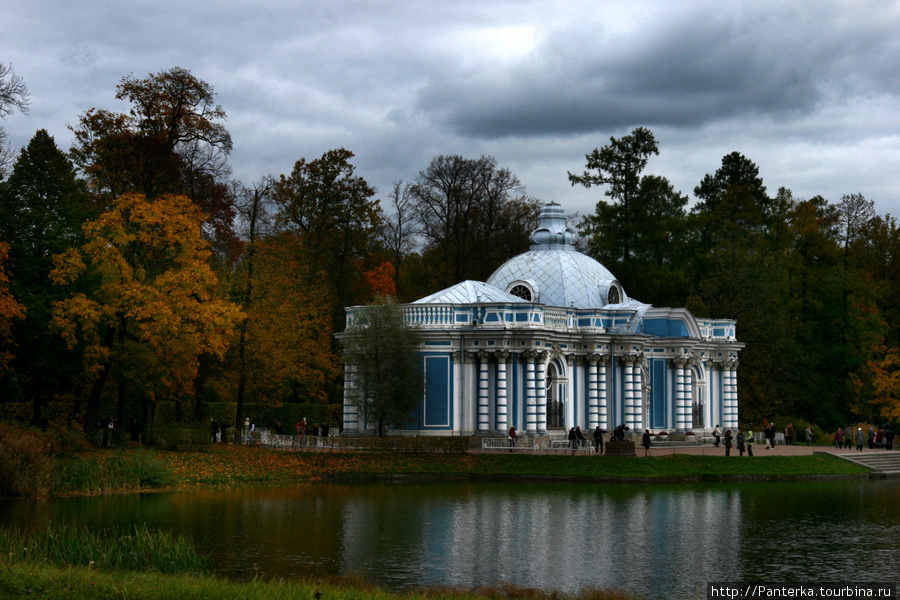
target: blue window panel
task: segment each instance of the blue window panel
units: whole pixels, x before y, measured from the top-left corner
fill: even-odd
[[[464,314],[456,314],[455,318],[456,322],[467,322],[468,320],[468,316]]]
[[[451,346],[452,342],[448,340],[437,340],[435,341],[426,341],[425,344],[427,346]]]
[[[450,356],[424,356],[424,365],[425,393],[423,408],[423,428],[451,428],[452,387],[451,378],[452,368]]]
[[[486,315],[485,320],[487,322],[495,322],[499,321],[499,317],[497,313],[493,312],[491,312]]]
[[[515,318],[516,322],[522,322],[527,321],[528,318],[527,313],[516,313]]]
[[[726,329],[723,328],[719,329],[714,329],[713,332],[713,336],[716,337],[725,337],[725,330]]]
[[[578,321],[578,326],[581,327],[586,327],[591,326],[591,319],[587,318],[579,318]]]
[[[667,361],[664,359],[651,359],[651,383],[650,414],[651,428],[656,429],[666,428],[666,387]]]

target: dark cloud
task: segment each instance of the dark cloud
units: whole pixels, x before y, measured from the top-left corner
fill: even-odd
[[[636,125],[695,126],[738,117],[790,118],[813,112],[829,89],[850,96],[878,91],[897,95],[898,65],[900,46],[893,31],[882,24],[873,29],[859,25],[844,27],[836,14],[826,8],[812,21],[801,6],[791,13],[711,16],[704,5],[660,23],[612,37],[601,27],[572,36],[570,30],[555,32],[539,47],[505,71],[486,66],[478,72],[454,68],[429,81],[418,93],[418,108],[460,135],[485,137],[563,135],[579,132],[613,130]],[[884,15],[878,12],[867,17],[876,22]],[[888,20],[898,25],[896,15],[890,14]]]
[[[357,171],[385,194],[393,181],[413,178],[436,154],[493,155],[501,165],[511,167],[533,196],[565,203],[568,210],[589,212],[603,191],[570,187],[565,171],[581,171],[586,153],[638,125],[649,126],[659,138],[661,154],[649,163],[648,171],[669,177],[678,189],[689,193],[705,173],[714,172],[724,155],[737,149],[759,165],[770,191],[785,185],[801,196],[820,194],[837,201],[842,193],[863,192],[885,211],[900,212],[900,120],[896,108],[900,94],[900,9],[896,3],[856,0],[809,4],[719,0],[556,2],[550,0],[373,2],[361,0],[274,0],[265,3],[225,0],[212,4],[166,0],[72,2],[65,0],[6,0],[0,4],[0,62],[11,63],[32,92],[31,114],[10,116],[3,124],[14,146],[24,146],[38,128],[46,128],[64,151],[72,143],[68,126],[90,107],[126,110],[114,97],[116,84],[128,73],[141,77],[179,65],[214,86],[236,148],[231,157],[235,177],[249,183],[266,174],[288,173],[298,158],[314,158],[335,147],[354,151]]]

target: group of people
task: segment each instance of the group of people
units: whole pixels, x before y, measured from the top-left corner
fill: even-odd
[[[727,429],[723,436],[721,427],[717,424],[713,431],[714,447],[719,447],[724,436],[725,455],[729,457],[732,447],[736,447],[742,457],[746,451],[749,458],[753,456],[754,433],[749,429],[745,434],[740,427],[734,434],[731,429]],[[774,449],[776,444],[776,434],[774,422],[765,422],[763,426],[763,435],[766,445],[766,449]],[[793,445],[795,431],[793,426],[790,422],[784,430],[785,445]],[[807,427],[807,441],[811,440],[811,431]]]
[[[724,439],[725,455],[729,456],[734,445],[743,457],[746,450],[748,457],[753,457],[753,452],[754,436],[752,430],[747,430],[746,435],[740,427],[734,435],[731,429],[727,429],[724,434]],[[722,435],[720,426],[718,424],[714,430],[715,441],[714,446],[718,447],[720,443]],[[775,447],[773,438],[771,447]],[[767,436],[767,449],[769,448]]]
[[[834,435],[834,446],[839,449],[842,448],[851,449],[855,441],[857,451],[862,451],[865,444],[871,449],[883,448],[887,450],[893,450],[894,433],[889,423],[885,425],[877,431],[871,426],[866,434],[860,426],[854,433],[852,427],[838,428]]]
[[[309,426],[304,418],[300,418],[296,423],[294,427],[295,435],[301,438],[305,436],[318,437],[327,437],[333,433],[333,427],[326,423],[320,426],[318,423]],[[221,423],[215,418],[210,419],[211,436],[213,443],[227,441],[228,438],[226,433],[230,426],[227,422],[223,421]],[[249,417],[246,417],[243,424],[243,431],[244,435],[250,435],[256,431],[256,425],[254,420]],[[278,435],[285,435],[285,427],[279,420],[275,420],[274,425],[274,433]],[[342,426],[338,431],[342,431]]]
[[[574,454],[577,449],[585,445],[586,439],[580,427],[580,426],[570,428],[567,438]],[[594,450],[597,455],[602,455],[604,452],[604,444],[603,435],[608,431],[601,429],[599,424],[592,433]],[[509,430],[508,435],[510,442],[510,453],[517,447],[518,437],[516,427],[512,426]]]

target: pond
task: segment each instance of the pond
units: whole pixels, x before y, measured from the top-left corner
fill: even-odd
[[[837,481],[659,485],[538,482],[507,483],[471,482],[312,483],[299,486],[0,502],[0,526],[39,527],[62,522],[102,527],[140,523],[189,535],[211,554],[218,572],[239,579],[260,574],[286,577],[354,573],[395,589],[426,583],[468,587],[506,583],[575,593],[582,586],[625,589],[649,598],[705,598],[707,581],[821,583],[895,582],[900,571],[900,480],[842,480]]]

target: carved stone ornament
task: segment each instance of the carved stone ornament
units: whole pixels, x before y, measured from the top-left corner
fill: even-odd
[[[509,359],[511,354],[509,350],[501,349],[494,352],[495,357],[498,363],[506,363]]]
[[[551,347],[550,354],[550,358],[559,358],[563,353],[562,349],[559,343],[553,342]]]

